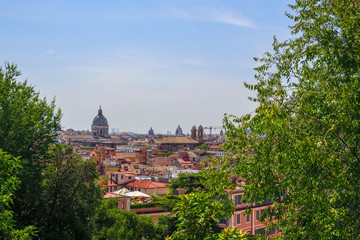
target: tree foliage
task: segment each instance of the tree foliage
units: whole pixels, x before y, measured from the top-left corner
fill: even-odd
[[[17,158],[12,159],[5,156],[1,171],[1,175],[5,176],[4,189],[0,196],[4,198],[3,217],[8,223],[2,232],[13,234],[14,238],[24,238],[34,232],[31,225],[36,227],[38,236],[42,239],[90,239],[95,208],[99,205],[101,195],[99,187],[95,180],[98,176],[95,167],[95,163],[91,161],[83,161],[79,155],[75,154],[70,146],[60,145],[53,145],[57,132],[60,128],[60,111],[56,109],[54,101],[48,103],[46,99],[41,99],[38,92],[25,81],[21,82],[17,80],[21,73],[17,70],[17,66],[6,63],[4,68],[0,68],[0,148]]]
[[[13,195],[16,189],[19,184],[19,180],[16,176],[16,171],[21,168],[18,159],[12,157],[4,152],[0,148],[0,233],[1,239],[31,239],[31,236],[34,236],[35,232],[34,227],[30,226],[26,227],[24,230],[20,230],[16,229],[15,223],[13,219],[13,213],[10,206],[12,202]]]
[[[178,221],[177,217],[173,216],[160,215],[158,218],[158,221],[156,225],[156,231],[159,240],[161,239],[162,240],[169,236],[171,236],[177,229],[176,224],[177,226]]]
[[[17,69],[16,65],[11,65],[6,63],[4,68],[0,67],[0,148],[17,158],[18,158],[22,167],[17,176],[20,181],[20,186],[15,194],[14,203],[12,207],[17,224],[21,228],[30,225],[37,225],[33,220],[33,216],[39,212],[38,205],[39,207],[38,197],[41,186],[42,172],[46,165],[44,160],[48,150],[49,145],[54,141],[56,132],[60,127],[59,123],[60,121],[61,113],[55,109],[54,101],[48,103],[46,99],[41,99],[38,92],[31,86],[26,81],[22,82],[16,80],[22,74]]]
[[[248,239],[247,236],[248,235],[247,233],[242,231],[235,227],[231,229],[229,228],[224,229],[218,236],[217,239],[220,240],[233,240]]]
[[[201,191],[205,189],[204,185],[202,182],[204,178],[200,173],[186,174],[188,173],[180,173],[177,178],[172,180],[171,183],[170,188],[175,190],[176,189],[182,189],[186,190],[186,193],[190,193],[198,191]]]
[[[220,219],[225,219],[229,218],[230,214],[229,207],[225,203],[217,199],[209,197],[206,192],[198,192],[184,195],[180,195],[180,200],[178,204],[174,209],[174,211],[178,220],[177,229],[173,236],[176,239],[216,239],[216,234],[222,230],[217,225]]]
[[[96,163],[91,160],[82,160],[81,156],[74,152],[72,146],[60,144],[56,144],[50,147],[48,164],[43,173],[43,179],[41,187],[41,193],[38,198],[41,205],[39,214],[34,216],[38,225],[39,231],[39,237],[47,239],[91,239],[93,224],[93,218],[95,214],[95,210],[100,204],[102,197],[101,190],[97,182],[98,174],[96,170]]]
[[[261,65],[255,69],[257,83],[244,85],[257,93],[257,98],[251,99],[259,104],[254,114],[249,114],[241,117],[225,116],[224,123],[229,140],[225,145],[226,149],[233,154],[223,164],[224,168],[232,167],[232,173],[246,177],[247,200],[253,202],[268,198],[276,202],[268,211],[268,215],[278,220],[273,226],[283,230],[282,238],[303,238],[320,239],[328,238],[357,239],[360,234],[360,163],[359,159],[360,133],[360,5],[359,1],[347,0],[298,0],[290,6],[292,12],[285,14],[296,23],[290,27],[293,38],[279,43],[275,37],[273,45],[274,51],[257,60]],[[286,198],[280,198],[286,192]]]
[[[172,235],[172,239],[216,239],[219,232],[221,232],[221,228],[217,225],[220,219],[229,219],[235,207],[229,198],[227,189],[230,185],[229,171],[218,171],[216,167],[211,165],[206,169],[197,174],[201,177],[200,183],[204,188],[195,192],[179,196],[180,200],[179,201],[174,209],[174,212],[177,219],[177,231]]]
[[[110,198],[102,201],[101,206],[97,209],[95,219],[95,226],[94,239],[100,239],[98,240],[107,239],[131,240],[134,239],[156,239],[157,235],[156,230],[151,218],[143,216],[138,216],[135,212],[131,212],[120,210],[117,206],[118,198]]]

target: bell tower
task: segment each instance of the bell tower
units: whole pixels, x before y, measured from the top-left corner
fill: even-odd
[[[191,130],[191,138],[195,140],[197,139],[197,130],[195,125],[194,125]]]
[[[198,138],[199,142],[203,142],[204,132],[204,130],[201,124],[198,128]]]

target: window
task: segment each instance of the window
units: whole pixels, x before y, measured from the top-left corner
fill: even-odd
[[[258,221],[260,217],[260,211],[258,210],[256,210],[256,220]]]
[[[241,224],[241,214],[237,214],[236,217],[236,223],[237,225]]]
[[[125,209],[125,204],[126,203],[122,202],[122,209]]]
[[[250,215],[246,215],[246,221],[247,223],[250,222]]]
[[[226,219],[219,219],[219,224],[223,224],[226,225]]]
[[[241,204],[242,196],[243,195],[236,195],[235,198],[235,205],[240,205]]]

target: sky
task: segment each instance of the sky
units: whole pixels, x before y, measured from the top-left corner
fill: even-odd
[[[63,115],[61,123],[63,129],[87,130],[91,128],[92,120],[97,114],[100,105],[109,123],[110,131],[145,133],[152,127],[156,133],[174,132],[179,124],[185,133],[189,133],[193,125],[206,127],[213,126],[221,126],[225,113],[240,116],[254,111],[257,105],[246,98],[256,94],[245,88],[243,82],[256,83],[254,76],[256,64],[253,58],[262,56],[271,49],[274,34],[281,41],[291,37],[288,27],[292,22],[284,14],[290,1],[280,0],[165,0],[70,1],[66,0],[60,1],[22,1],[12,0],[1,3],[0,18],[1,25],[0,38],[0,67],[6,62],[17,64],[22,73],[19,81],[28,80],[42,96],[50,100],[54,98]]]

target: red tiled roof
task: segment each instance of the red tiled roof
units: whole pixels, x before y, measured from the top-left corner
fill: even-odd
[[[222,145],[211,145],[210,144],[209,149],[215,149],[222,148]]]
[[[192,162],[191,161],[187,161],[182,159],[177,159],[177,161],[181,164],[191,164]]]
[[[120,195],[109,192],[108,193],[107,192],[103,198],[107,198],[118,197],[122,197]]]
[[[136,174],[132,171],[122,171],[120,172],[112,172],[112,174],[120,175],[124,175],[129,176],[134,175]]]
[[[152,140],[157,144],[196,144],[200,143],[196,140],[186,137],[176,137],[172,136],[174,137],[166,137],[155,139]]]
[[[158,181],[146,180],[142,180],[140,183],[140,180],[136,180],[125,184],[125,186],[132,187],[147,189],[154,188],[165,188],[170,183],[156,182]]]

